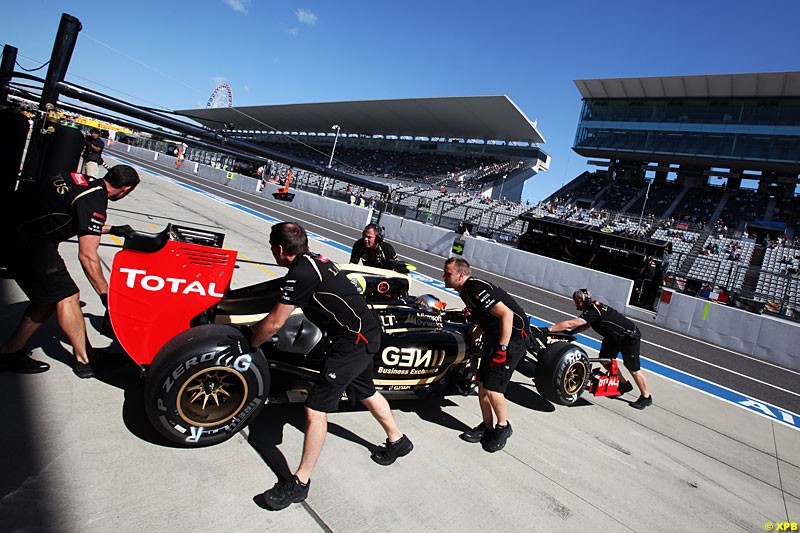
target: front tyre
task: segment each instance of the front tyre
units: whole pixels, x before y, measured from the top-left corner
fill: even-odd
[[[538,392],[545,398],[559,405],[571,405],[575,403],[583,392],[589,376],[590,366],[588,356],[584,350],[578,346],[568,342],[558,342],[551,345],[539,355],[534,379]]]
[[[206,446],[223,442],[244,428],[258,413],[266,401],[270,384],[268,363],[260,350],[247,351],[248,346],[240,331],[230,326],[210,324],[192,328],[177,335],[163,346],[153,361],[145,386],[145,404],[148,417],[155,429],[171,441],[193,447]]]

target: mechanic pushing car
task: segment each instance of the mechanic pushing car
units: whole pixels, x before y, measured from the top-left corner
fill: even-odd
[[[573,300],[577,309],[582,314],[575,318],[563,321],[542,330],[546,333],[569,330],[573,333],[584,331],[590,327],[603,337],[599,358],[616,359],[618,353],[622,353],[624,366],[630,371],[633,379],[640,391],[640,396],[631,406],[640,410],[652,404],[652,398],[649,393],[645,376],[640,369],[640,356],[641,334],[637,326],[621,313],[603,303],[593,300],[591,292],[584,288],[573,292]],[[633,390],[632,384],[620,375],[619,393],[624,394]],[[605,368],[609,369],[609,363],[604,363]]]
[[[350,259],[350,263],[357,264],[360,262],[366,266],[389,269],[393,269],[393,263],[397,261],[397,255],[392,245],[385,241],[383,237],[382,228],[376,224],[369,224],[364,229],[362,233],[362,238],[356,241],[353,245]]]
[[[380,347],[381,328],[365,301],[352,284],[330,259],[309,252],[307,234],[299,224],[285,222],[273,225],[269,240],[272,253],[277,263],[289,269],[282,283],[278,301],[266,317],[251,325],[250,343],[255,347],[270,339],[279,331],[296,307],[300,307],[307,318],[326,332],[330,341],[330,350],[318,379],[310,392],[305,405],[307,423],[300,465],[291,478],[280,481],[264,493],[265,504],[271,509],[278,510],[305,500],[309,490],[311,473],[320,455],[327,431],[327,413],[336,411],[346,388],[351,398],[362,402],[385,430],[387,437],[385,444],[370,456],[378,464],[389,465],[412,451],[414,445],[399,429],[386,399],[376,391],[373,380],[373,357]]]
[[[107,308],[108,285],[97,253],[101,234],[108,233],[116,234],[128,227],[110,227],[106,225],[108,200],[117,201],[128,195],[141,182],[137,172],[130,166],[118,165],[111,168],[103,179],[89,182],[84,175],[74,172],[41,179],[34,183],[25,184],[17,194],[16,206],[19,210],[15,218],[16,226],[14,252],[10,258],[11,272],[30,302],[11,337],[0,350],[0,370],[22,373],[39,373],[49,369],[49,363],[33,360],[25,350],[25,345],[42,324],[55,312],[59,324],[72,346],[76,361],[74,373],[83,379],[93,377],[94,373],[90,363],[85,321],[81,310],[79,290],[58,251],[58,244],[77,235],[79,261],[89,281]]]
[[[470,318],[477,326],[473,339],[483,334],[483,346],[477,375],[479,403],[483,420],[481,424],[461,434],[460,438],[470,443],[481,442],[485,451],[494,452],[502,450],[513,431],[507,416],[505,393],[516,367],[526,352],[526,339],[530,335],[526,314],[514,299],[504,290],[486,281],[471,277],[471,268],[468,262],[462,258],[452,257],[445,261],[443,277],[446,287],[457,290],[469,310]]]

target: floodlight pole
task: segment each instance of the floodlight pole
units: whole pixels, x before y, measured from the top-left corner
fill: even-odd
[[[334,156],[336,146],[340,132],[340,127],[337,123],[330,128],[336,130],[336,134],[333,145],[330,155],[328,166],[329,170],[331,168]],[[327,186],[329,177],[325,175],[320,195],[324,197]]]
[[[338,124],[334,124],[331,129],[335,129],[336,130],[336,134],[331,152],[329,161],[328,166],[328,168],[331,168],[335,150],[338,139],[338,137],[340,133],[340,127]]]
[[[647,201],[649,197],[649,193],[651,184],[651,180],[647,180],[647,188],[643,205],[640,216],[640,226],[643,219],[643,218]]]

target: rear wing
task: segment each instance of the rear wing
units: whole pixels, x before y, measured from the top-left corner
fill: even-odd
[[[190,328],[192,319],[219,302],[229,289],[237,255],[236,251],[222,249],[224,234],[193,228],[170,225],[163,231],[156,234],[133,232],[127,236],[122,250],[114,258],[109,286],[109,314],[115,334],[123,348],[138,365],[150,364],[161,347],[177,334]]]

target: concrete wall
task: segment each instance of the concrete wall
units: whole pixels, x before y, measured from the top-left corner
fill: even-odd
[[[569,297],[576,289],[589,287],[597,298],[618,309],[626,309],[633,286],[633,281],[619,277],[515,249],[490,241],[472,237],[466,237],[462,256],[474,267],[492,272],[564,295]],[[423,249],[445,258],[450,257],[453,243],[457,236],[453,231],[390,215],[385,215],[380,219],[388,240],[403,243]]]
[[[656,322],[666,328],[740,352],[790,368],[800,371],[800,327],[796,324],[768,316],[754,314],[746,311],[665,289],[658,310]]]

